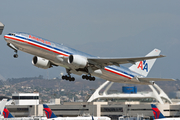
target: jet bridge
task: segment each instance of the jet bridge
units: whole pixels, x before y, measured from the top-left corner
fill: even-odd
[[[4,26],[0,21],[0,36],[2,34],[4,27]]]

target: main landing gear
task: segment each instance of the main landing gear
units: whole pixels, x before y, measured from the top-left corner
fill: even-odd
[[[84,75],[83,74],[82,79],[90,80],[91,81],[95,81],[95,77],[93,77],[90,75]]]
[[[63,80],[74,81],[75,81],[75,78],[70,76],[71,75],[63,75],[62,78]]]
[[[63,80],[74,81],[75,81],[75,78],[73,77],[71,77],[70,73],[71,75],[70,69],[66,69],[66,73],[67,71],[68,75],[63,75],[62,78]],[[92,77],[91,74],[87,74],[89,75],[82,75],[82,79],[90,80],[91,81],[95,81],[95,77]]]
[[[69,69],[66,69],[66,73],[67,71],[68,75],[63,75],[62,78],[63,80],[74,81],[75,81],[75,78],[73,77],[71,77],[70,73],[71,74]]]

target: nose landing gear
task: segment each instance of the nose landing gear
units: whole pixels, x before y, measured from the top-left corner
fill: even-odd
[[[18,54],[14,54],[13,56],[14,58],[18,58]]]
[[[18,48],[16,48],[13,44],[9,43],[7,43],[7,47],[8,46],[12,49],[14,50],[15,54],[12,56],[15,58],[19,57],[18,56],[17,51],[18,53]]]

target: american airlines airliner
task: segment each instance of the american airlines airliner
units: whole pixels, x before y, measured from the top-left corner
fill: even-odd
[[[62,79],[70,81],[74,81],[76,79],[70,75],[73,74],[82,75],[82,79],[93,81],[95,80],[95,76],[109,81],[122,83],[141,84],[152,84],[156,81],[173,81],[173,79],[151,78],[146,78],[153,65],[157,58],[165,57],[163,55],[159,55],[161,51],[158,49],[153,50],[148,54],[144,57],[136,57],[124,58],[116,57],[118,58],[104,57],[97,57],[71,48],[48,40],[31,34],[20,32],[13,32],[4,36],[8,46],[15,51],[14,58],[18,58],[18,50],[34,55],[32,59],[32,64],[39,68],[46,69],[50,68],[54,66],[60,66],[66,68],[67,75],[62,76]],[[132,63],[132,66],[128,68],[123,67],[121,64],[125,64],[128,63]]]

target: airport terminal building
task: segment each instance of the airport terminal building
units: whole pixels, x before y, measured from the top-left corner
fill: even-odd
[[[60,99],[55,99],[50,103],[46,103],[55,114],[56,116],[63,117],[89,116],[93,115],[98,117],[101,116],[105,116],[109,117],[113,120],[117,120],[120,116],[136,116],[140,115],[145,117],[146,118],[152,119],[153,113],[151,107],[151,103],[155,104],[166,117],[180,117],[180,106],[177,102],[173,103],[163,91],[155,85],[157,89],[155,90],[152,86],[148,86],[152,89],[152,92],[147,93],[138,93],[136,89],[134,87],[134,91],[132,91],[133,88],[126,87],[124,92],[128,92],[126,93],[114,94],[107,94],[108,89],[109,89],[112,84],[110,83],[102,94],[98,94],[98,92],[102,89],[104,84],[99,87],[93,94],[89,99],[87,102],[66,102],[60,103]],[[39,103],[39,93],[16,93],[11,95],[13,100],[12,104],[6,106],[13,116],[17,117],[38,116],[45,116],[45,113],[43,109],[43,105]],[[158,90],[159,90],[158,93],[156,90]]]
[[[151,105],[149,104],[139,104],[131,102],[130,104],[126,103],[120,102],[122,103],[112,102],[90,102],[92,103],[86,102],[77,102],[72,103],[68,102],[62,105],[58,104],[54,104],[48,105],[52,110],[55,114],[56,116],[63,117],[67,117],[86,116],[91,116],[89,115],[98,116],[107,116],[111,118],[112,120],[116,120],[121,116],[132,116],[143,115],[141,116],[152,118],[153,114],[152,112]],[[13,116],[18,117],[37,116],[45,116],[45,114],[43,110],[43,105],[41,104],[37,105],[10,105],[6,106],[8,110],[12,113]],[[179,115],[180,109],[180,105],[174,104],[157,104],[157,106],[162,112],[165,116],[170,117],[180,117],[180,113]]]

